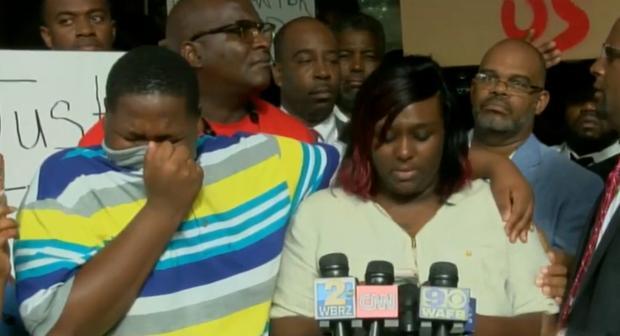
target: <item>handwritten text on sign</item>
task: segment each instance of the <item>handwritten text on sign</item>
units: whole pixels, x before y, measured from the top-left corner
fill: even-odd
[[[277,29],[278,29],[285,23],[295,18],[303,16],[309,16],[313,17],[315,14],[315,4],[314,0],[251,0],[254,6],[262,20],[275,24]],[[167,0],[168,12],[180,0]]]
[[[104,112],[105,83],[109,68],[123,53],[62,52],[40,51],[22,51],[0,50],[0,57],[3,61],[0,67],[0,153],[4,154],[6,165],[6,186],[9,203],[14,206],[19,205],[25,191],[43,160],[58,149],[76,146],[81,137],[99,118]]]
[[[264,21],[272,23],[276,25],[276,29],[278,29],[285,23],[301,16],[309,16],[314,17],[315,13],[315,7],[314,0],[252,0],[252,1],[260,16]]]

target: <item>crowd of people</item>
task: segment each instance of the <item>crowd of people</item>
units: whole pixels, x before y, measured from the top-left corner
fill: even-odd
[[[329,23],[312,17],[296,18],[279,28],[261,20],[250,0],[180,0],[169,12],[164,39],[156,46],[142,46],[126,52],[111,68],[106,82],[105,115],[74,147],[57,152],[42,163],[18,208],[10,208],[4,194],[4,161],[0,158],[0,288],[6,288],[4,300],[17,302],[19,312],[4,313],[31,335],[321,335],[313,310],[313,285],[320,256],[339,251],[348,255],[352,276],[362,279],[367,262],[380,259],[393,263],[397,278],[427,278],[431,263],[448,260],[458,266],[462,286],[470,289],[477,300],[476,335],[620,335],[620,301],[614,295],[620,276],[620,246],[618,136],[620,129],[620,18],[613,26],[589,76],[581,73],[574,93],[564,98],[569,137],[557,149],[545,145],[533,134],[535,117],[543,112],[552,96],[545,86],[547,70],[561,61],[553,43],[534,45],[528,38],[499,40],[484,53],[471,84],[471,111],[460,110],[438,64],[433,58],[385,51],[385,34],[377,19],[362,13],[351,13]],[[40,34],[47,48],[54,50],[111,51],[117,33],[108,0],[43,0]],[[259,96],[273,81],[280,89],[280,107]],[[470,131],[458,123],[458,113],[473,113],[474,127]],[[10,239],[14,239],[12,258],[8,250]]]

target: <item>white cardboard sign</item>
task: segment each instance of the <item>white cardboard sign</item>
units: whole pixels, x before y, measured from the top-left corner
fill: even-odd
[[[59,149],[76,146],[81,137],[104,113],[105,84],[108,72],[112,65],[122,54],[121,52],[77,52],[0,50],[0,152],[4,155],[6,167],[5,181],[9,205],[18,206],[37,169],[45,158]]]

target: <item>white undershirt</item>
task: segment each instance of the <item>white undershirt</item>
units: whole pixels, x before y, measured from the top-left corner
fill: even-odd
[[[318,124],[313,127],[313,130],[317,132],[319,136],[318,142],[325,143],[333,146],[337,149],[341,156],[344,154],[345,147],[344,143],[339,140],[339,132],[337,128],[336,120],[336,116],[332,112],[325,120]],[[290,114],[283,105],[279,108],[286,113]]]

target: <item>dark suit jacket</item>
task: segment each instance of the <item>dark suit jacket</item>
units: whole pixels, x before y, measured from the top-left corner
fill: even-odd
[[[617,161],[620,156],[620,153],[619,155],[615,155],[597,163],[594,163],[586,168],[597,174],[605,181],[606,180],[608,175],[613,169],[614,168]]]
[[[573,308],[569,316],[567,336],[612,336],[620,335],[620,209],[615,212],[603,237],[593,256],[591,263],[586,273],[576,297]],[[577,261],[581,260],[586,245],[590,235],[591,226],[585,233],[580,244],[580,252],[576,259]],[[574,278],[579,261],[572,276]],[[594,219],[595,213],[591,218]]]

